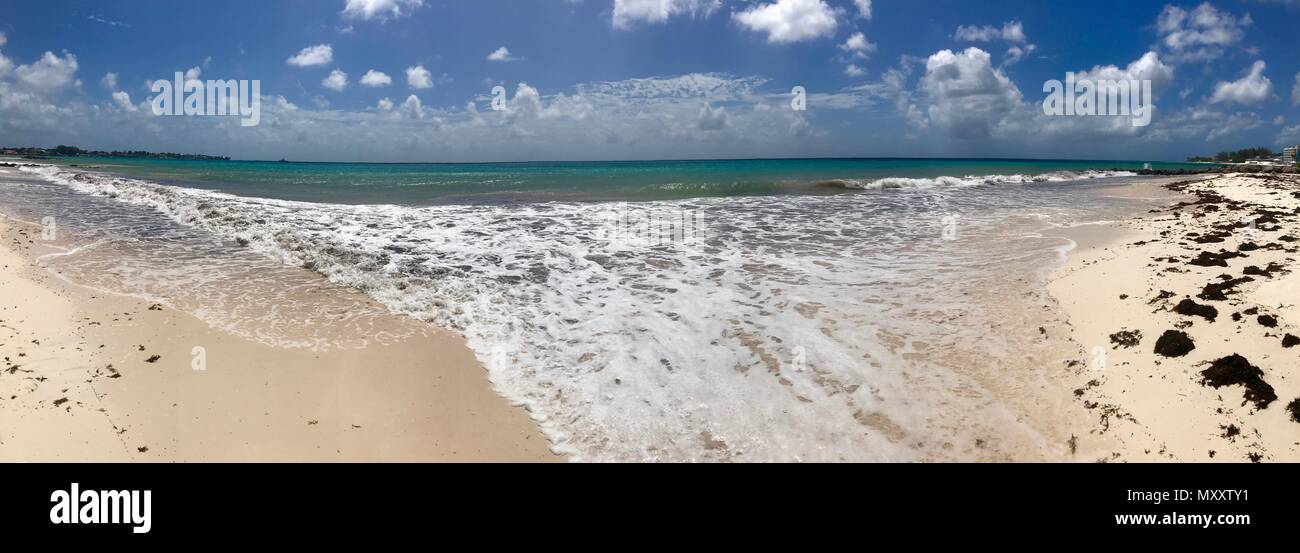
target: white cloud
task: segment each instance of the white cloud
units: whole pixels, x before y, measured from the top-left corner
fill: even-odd
[[[1214,125],[1214,126],[1206,138],[1207,143],[1223,137],[1254,129],[1261,127],[1264,123],[1260,116],[1252,112],[1241,112],[1232,114],[1226,119]]]
[[[109,71],[101,80],[101,85],[106,89],[110,91],[118,90],[118,74]]]
[[[929,57],[926,63],[926,71],[918,86],[930,102],[927,113],[930,122],[945,129],[951,137],[961,139],[976,139],[990,137],[1022,103],[1022,94],[1002,71],[993,67],[990,54],[978,48],[972,47],[960,52],[942,50]]]
[[[379,100],[355,111],[329,108],[314,99],[299,107],[276,95],[262,98],[262,125],[246,129],[228,118],[158,118],[139,102],[135,112],[124,111],[115,99],[106,105],[87,104],[80,95],[54,102],[10,79],[0,80],[0,143],[71,143],[91,148],[166,150],[183,143],[188,151],[253,158],[275,150],[277,156],[298,159],[384,161],[504,161],[514,159],[597,159],[777,156],[788,151],[791,136],[819,140],[826,135],[816,127],[814,118],[788,110],[789,92],[783,85],[764,91],[765,78],[719,74],[692,74],[579,84],[566,91],[545,95],[529,85],[519,86],[504,112],[487,109],[490,97],[475,97],[468,108],[463,100],[445,107],[425,106],[418,96]],[[724,113],[726,122],[723,130],[712,129]],[[701,113],[707,104],[710,111],[701,129]]]
[[[391,77],[385,73],[374,70],[369,70],[360,80],[361,84],[368,87],[381,87],[390,85],[392,81]]]
[[[1227,12],[1218,10],[1208,1],[1191,10],[1167,4],[1157,19],[1157,30],[1160,37],[1160,43],[1173,61],[1198,61],[1215,59],[1221,56],[1226,48],[1238,44],[1245,38],[1245,28],[1254,23],[1249,15],[1238,18]]]
[[[1035,44],[1027,44],[1023,45],[1011,46],[1006,53],[1003,64],[1008,66],[1019,62],[1026,56],[1032,53],[1037,48]]]
[[[857,8],[860,17],[869,20],[872,18],[872,0],[854,0],[854,4]]]
[[[845,74],[852,77],[858,77],[864,75],[866,72],[855,64],[849,64],[845,69]]]
[[[1008,21],[1000,28],[991,25],[979,26],[959,26],[954,34],[954,38],[961,41],[988,42],[999,39],[1015,44],[1027,42],[1027,38],[1024,32],[1022,23],[1018,21]]]
[[[345,89],[349,83],[347,74],[340,70],[336,69],[331,72],[329,76],[322,81],[322,86],[337,91],[341,91]]]
[[[48,51],[37,61],[27,65],[21,65],[13,70],[15,77],[21,82],[34,89],[50,90],[64,87],[72,83],[78,67],[77,59],[73,54],[65,52],[63,58]]]
[[[418,97],[412,94],[407,99],[401,106],[398,111],[401,117],[408,119],[420,119],[424,117],[422,103]]]
[[[12,69],[13,65],[12,61],[11,61],[0,52],[0,77],[2,77],[8,73]],[[7,36],[2,32],[0,32],[0,47],[4,46],[7,42]]]
[[[486,59],[490,61],[504,62],[515,61],[519,58],[514,58],[506,46],[502,46],[488,55]]]
[[[1005,22],[1000,28],[991,25],[979,26],[959,26],[954,33],[954,38],[959,41],[982,42],[989,42],[1000,40],[1013,44],[1007,50],[1002,65],[1007,66],[1017,63],[1036,50],[1037,46],[1029,42],[1022,23],[1017,20]]]
[[[327,44],[321,44],[304,48],[296,55],[287,59],[287,64],[302,67],[328,65],[333,62],[333,54],[331,45]]]
[[[1291,145],[1300,144],[1300,123],[1292,126],[1286,127],[1281,130],[1275,140],[1276,143]]]
[[[698,119],[697,125],[700,130],[709,131],[716,131],[726,129],[728,122],[728,116],[724,108],[719,107],[715,109],[712,106],[706,105],[701,108]]]
[[[631,28],[640,22],[651,23],[661,23],[674,16],[684,15],[708,17],[722,6],[721,0],[614,0],[612,23],[615,28],[622,29]]]
[[[1114,65],[1095,66],[1090,70],[1076,73],[1076,79],[1097,81],[1104,80],[1129,80],[1150,81],[1156,90],[1160,90],[1171,84],[1174,77],[1174,69],[1170,66],[1161,61],[1159,54],[1149,51],[1140,58],[1130,63],[1126,68],[1122,69]]]
[[[767,33],[769,43],[790,43],[832,36],[837,28],[836,10],[832,9],[824,0],[776,0],[775,2],[759,5],[737,13],[733,13],[733,18],[744,27],[752,31]]]
[[[1269,99],[1272,95],[1272,81],[1262,74],[1266,68],[1266,63],[1261,60],[1255,62],[1247,75],[1237,81],[1217,83],[1213,93],[1209,100],[1210,103],[1234,102],[1245,105],[1257,105]]]
[[[433,87],[433,79],[431,73],[421,65],[406,68],[407,81],[409,86],[414,89],[428,89]]]
[[[537,89],[530,86],[525,83],[520,83],[517,87],[516,93],[509,106],[509,110],[508,114],[512,122],[520,120],[535,119],[543,112],[540,94]]]
[[[859,32],[849,37],[846,42],[839,46],[841,50],[857,58],[867,58],[877,50],[877,45],[867,40],[863,33]]]
[[[364,20],[398,18],[409,15],[414,10],[423,5],[424,0],[347,0],[342,15],[347,18]]]
[[[123,91],[117,91],[112,93],[112,99],[117,106],[124,111],[133,112],[137,111],[138,107],[132,104],[129,94]]]

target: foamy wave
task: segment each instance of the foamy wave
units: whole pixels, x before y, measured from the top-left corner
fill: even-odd
[[[1037,175],[991,175],[956,177],[952,176],[943,176],[931,178],[918,178],[890,177],[878,179],[839,179],[828,182],[833,186],[862,190],[951,188],[996,185],[1016,185],[1034,183],[1061,182],[1102,178],[1133,176],[1137,174],[1129,171],[1090,171],[1080,172],[1061,171]]]
[[[176,221],[241,243],[286,264],[314,269],[334,282],[357,288],[395,311],[461,331],[503,395],[526,406],[559,451],[579,460],[903,461],[972,458],[1009,452],[1049,459],[1060,441],[1045,438],[977,379],[957,369],[988,365],[1001,375],[1017,362],[1034,371],[1057,360],[1007,358],[1008,352],[1045,352],[1043,345],[1014,344],[1019,339],[1040,340],[1037,330],[1014,333],[1008,320],[1040,325],[1020,312],[993,325],[968,298],[997,291],[1004,272],[1034,260],[1023,244],[1007,245],[1002,255],[941,240],[940,213],[958,209],[945,198],[912,198],[905,202],[860,195],[705,199],[642,203],[635,209],[703,210],[710,220],[705,238],[643,247],[603,238],[611,205],[561,202],[509,206],[453,205],[422,207],[333,205],[250,198],[46,166],[28,170],[78,191],[155,209]],[[1018,214],[980,217],[963,217],[963,233],[1002,228]],[[1020,305],[1004,298],[999,304],[1014,311]]]

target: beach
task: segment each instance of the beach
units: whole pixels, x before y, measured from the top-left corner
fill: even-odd
[[[265,168],[233,162],[222,187],[257,182],[262,198],[75,167],[3,169],[5,266],[3,409],[7,423],[0,450],[5,459],[205,461],[968,461],[996,462],[1267,461],[1295,459],[1295,430],[1285,407],[1300,394],[1285,375],[1294,289],[1288,266],[1295,249],[1285,228],[1297,209],[1292,176],[1257,175],[1144,177],[1108,170],[929,178],[837,179],[834,191],[815,173],[807,193],[679,198],[676,186],[654,201],[631,203],[554,201],[382,205],[387,189],[348,191],[376,203],[301,202],[274,197],[304,193],[290,183],[336,168],[279,169],[273,185],[240,174]],[[610,210],[624,219],[671,221],[685,213],[698,225],[668,241],[610,239]],[[57,214],[57,237],[42,237],[47,214]],[[1219,371],[1208,388],[1201,372],[1220,359]],[[571,168],[606,179],[610,166]],[[1167,358],[1181,343],[1183,332],[1196,348]],[[427,178],[464,172],[459,169],[429,168]],[[1248,214],[1260,217],[1254,226],[1237,227]],[[701,184],[719,181],[713,164]],[[1265,385],[1278,399],[1260,402]]]
[[[1300,460],[1300,427],[1296,401],[1300,396],[1300,380],[1293,375],[1300,353],[1297,331],[1300,276],[1295,273],[1296,247],[1295,219],[1300,209],[1300,179],[1294,175],[1234,174],[1210,178],[1200,178],[1165,186],[1184,196],[1170,207],[1155,209],[1143,216],[1078,235],[1080,247],[1070,254],[1069,263],[1054,275],[1048,287],[1067,318],[1080,357],[1067,363],[1077,398],[1091,413],[1095,425],[1077,452],[1082,461],[1274,462]]]
[[[219,329],[187,313],[155,303],[80,286],[33,262],[38,257],[62,252],[41,242],[41,226],[7,218],[0,220],[0,303],[0,459],[6,461],[98,462],[103,461],[198,462],[203,461],[449,461],[534,462],[559,460],[524,408],[509,404],[492,390],[485,371],[458,336],[398,315],[368,319],[369,332],[402,337],[385,343],[320,351],[305,348],[277,347]],[[371,301],[355,292],[358,302]]]

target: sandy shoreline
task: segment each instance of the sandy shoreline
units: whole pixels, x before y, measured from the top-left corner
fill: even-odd
[[[484,370],[458,336],[397,315],[375,324],[413,327],[394,334],[412,336],[397,343],[323,353],[271,347],[217,330],[188,314],[127,297],[103,294],[71,284],[31,262],[37,256],[55,251],[39,242],[40,227],[0,218],[0,359],[0,461],[560,461],[524,409],[510,405],[492,390]],[[202,347],[206,370],[194,371],[195,347]]]
[[[1300,178],[1287,175],[1227,175],[1170,186],[1186,196],[1170,208],[1158,209],[1137,220],[1077,232],[1078,249],[1070,254],[1069,263],[1054,275],[1048,287],[1067,317],[1081,355],[1068,369],[1077,386],[1075,396],[1094,417],[1094,430],[1075,440],[1079,460],[1112,461],[1292,461],[1300,459],[1300,428],[1287,407],[1300,396],[1300,381],[1291,374],[1300,356],[1300,347],[1288,347],[1300,321],[1296,304],[1300,287],[1300,274],[1294,273],[1297,248],[1294,222],[1300,209]],[[1253,228],[1242,220],[1256,218]],[[1195,348],[1188,351],[1184,335]]]

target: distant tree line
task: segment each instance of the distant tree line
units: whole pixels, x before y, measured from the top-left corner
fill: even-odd
[[[1188,158],[1188,161],[1197,162],[1242,163],[1250,159],[1257,158],[1267,158],[1280,157],[1271,148],[1263,147],[1256,147],[1233,151],[1220,152],[1212,157],[1198,156]]]
[[[74,146],[60,145],[54,148],[8,147],[2,149],[3,153],[28,157],[44,157],[48,156],[69,157],[95,157],[118,158],[159,159],[170,160],[210,160],[225,161],[231,158],[223,156],[211,156],[195,154],[162,153],[143,151],[108,151],[86,150]]]

